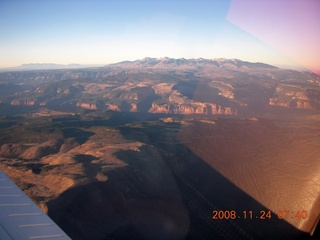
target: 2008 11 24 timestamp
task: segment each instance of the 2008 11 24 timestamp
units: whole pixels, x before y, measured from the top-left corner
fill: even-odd
[[[252,219],[254,218],[263,220],[267,219],[271,219],[272,215],[270,210],[260,210],[259,213],[255,214],[254,215],[253,211],[245,211],[247,210],[240,212],[240,213],[234,210],[213,210],[212,214],[212,219],[218,220],[219,219],[241,219]]]
[[[241,212],[234,210],[213,210],[212,213],[212,219],[216,220],[229,219],[233,220],[236,219],[256,219],[265,220],[272,219],[272,212],[269,210],[261,210],[258,212],[254,212],[251,210],[249,211],[245,210]],[[295,211],[295,212],[287,210],[279,210],[277,214],[273,215],[277,218],[280,219],[285,219],[291,216],[291,218],[306,219],[308,215],[307,211],[303,210]]]

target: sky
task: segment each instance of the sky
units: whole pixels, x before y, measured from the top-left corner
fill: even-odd
[[[0,0],[0,68],[11,67],[29,63],[84,64],[107,64],[127,60],[141,59],[145,57],[201,58],[234,58],[254,62],[263,62],[279,66],[299,68],[305,68],[320,73],[320,32],[320,1],[316,0],[161,0],[30,0]]]

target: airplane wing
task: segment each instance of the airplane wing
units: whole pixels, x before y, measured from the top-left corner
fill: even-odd
[[[57,240],[71,240],[46,214],[42,212],[40,208],[16,185],[2,172],[0,170],[0,240],[21,240],[44,239],[48,240],[52,239]]]

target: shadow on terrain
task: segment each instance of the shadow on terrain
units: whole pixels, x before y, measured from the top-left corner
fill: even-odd
[[[129,164],[128,167],[120,168],[108,171],[108,180],[105,182],[93,182],[83,186],[79,186],[68,190],[62,194],[55,200],[48,202],[49,214],[66,232],[73,239],[181,239],[187,234],[189,223],[189,219],[187,210],[181,200],[178,189],[171,172],[158,154],[153,148],[143,146],[140,152],[130,151],[123,151],[118,153],[120,159]],[[153,157],[153,161],[149,160]]]
[[[182,81],[177,84],[173,87],[173,90],[176,90],[182,93],[182,95],[186,96],[194,101],[204,102],[208,102],[224,106],[236,107],[236,106],[233,102],[229,101],[229,99],[219,95],[219,90],[208,85],[209,84],[203,83],[198,83],[200,82],[195,80],[193,81]]]
[[[137,112],[125,112],[109,111],[102,117],[96,116],[98,117],[91,116],[87,119],[78,117],[79,118],[70,117],[72,118],[61,118],[53,119],[53,126],[59,128],[73,128],[70,130],[66,130],[66,135],[71,137],[70,135],[77,137],[76,131],[82,131],[80,130],[73,130],[80,127],[87,128],[97,126],[106,126],[110,127],[123,125],[140,121],[148,121],[157,120],[162,117],[168,117],[168,115],[166,114],[143,113]],[[97,111],[91,111],[95,113]],[[102,112],[99,112],[96,114],[100,113]]]
[[[98,164],[98,163],[93,164],[91,163],[93,160],[97,160],[98,158],[92,155],[84,154],[76,154],[73,158],[77,163],[81,163],[83,165],[84,173],[85,171],[85,176],[89,178],[90,179],[94,179],[97,174],[98,174],[100,166],[101,168],[102,166],[102,164]]]
[[[117,157],[128,165],[127,166],[107,171],[108,180],[104,182],[94,182],[69,189],[54,200],[48,202],[48,215],[73,239],[215,239],[305,239],[307,235],[286,222],[278,219],[276,215],[272,214],[271,218],[260,219],[262,210],[269,211],[267,209],[236,186],[207,164],[182,143],[177,140],[177,134],[180,128],[179,124],[174,123],[167,124],[163,126],[147,126],[140,128],[120,127],[123,136],[130,140],[140,141],[146,144],[137,151],[130,150],[117,152]],[[237,218],[233,220],[219,219],[213,220],[213,210],[233,210],[237,212]],[[253,218],[244,219],[243,211],[253,211]]]
[[[155,146],[161,154],[162,158],[168,166],[174,175],[177,183],[184,203],[188,208],[190,219],[190,228],[186,238],[189,239],[304,239],[309,235],[298,230],[290,224],[278,218],[275,214],[272,214],[271,219],[266,218],[262,219],[260,211],[264,209],[265,213],[269,210],[244,192],[215,170],[183,144],[176,139],[177,135],[174,131],[176,128],[179,132],[179,127],[172,126],[178,124],[173,123],[171,128],[163,130],[164,126],[155,126],[143,129],[121,128],[123,135],[130,139],[134,139]],[[223,219],[212,220],[212,210],[236,210],[238,217],[234,221]],[[252,219],[244,219],[243,211],[252,211],[253,215]],[[167,134],[171,131],[171,135]]]
[[[148,111],[152,106],[152,102],[161,98],[159,95],[155,94],[155,90],[150,87],[138,87],[131,90],[138,93],[139,102],[137,105],[138,111],[141,112],[148,112]]]
[[[79,144],[83,144],[84,143],[88,140],[90,136],[94,135],[94,133],[75,128],[67,128],[62,130],[64,139],[65,138],[72,138],[76,139],[76,140]]]

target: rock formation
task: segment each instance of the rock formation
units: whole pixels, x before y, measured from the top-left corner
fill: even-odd
[[[77,103],[76,106],[79,107],[92,110],[97,110],[97,108],[96,104],[90,103]]]

